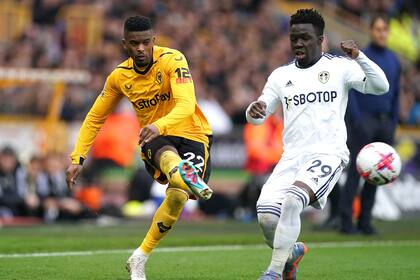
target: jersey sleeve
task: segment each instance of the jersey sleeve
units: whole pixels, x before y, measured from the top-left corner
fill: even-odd
[[[195,110],[196,100],[194,86],[191,74],[185,57],[181,52],[177,52],[171,56],[166,66],[166,70],[170,78],[170,83],[172,95],[175,102],[174,108],[165,116],[152,123],[159,129],[161,135],[164,135],[168,128],[175,126],[187,118],[194,114]]]
[[[280,102],[280,89],[277,84],[275,77],[275,73],[272,73],[269,77],[263,89],[262,94],[258,99],[258,101],[262,101],[267,105],[266,112],[266,116],[260,119],[256,119],[252,118],[249,114],[250,106],[251,108],[252,102],[248,107],[246,111],[246,118],[249,123],[256,125],[262,124],[276,109]]]
[[[115,74],[111,73],[108,77],[105,83],[104,88],[101,93],[97,98],[87,115],[81,127],[74,150],[71,154],[71,160],[73,164],[81,164],[86,157],[89,150],[92,145],[95,138],[106,119],[116,106],[122,97],[123,95],[118,89],[115,80]]]
[[[349,65],[345,80],[346,85],[347,89],[353,88],[362,93],[366,93],[378,95],[384,94],[388,92],[389,88],[389,83],[382,69],[376,64],[367,57],[364,53],[360,51],[358,56],[355,60],[349,61]]]

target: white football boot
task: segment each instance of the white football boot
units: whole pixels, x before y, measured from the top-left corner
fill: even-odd
[[[148,257],[141,252],[139,248],[138,247],[128,259],[126,263],[126,268],[130,275],[130,279],[133,280],[146,280],[145,269],[145,265],[147,261]]]

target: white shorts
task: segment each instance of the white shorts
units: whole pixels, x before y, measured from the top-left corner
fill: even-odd
[[[315,194],[317,200],[310,205],[320,210],[324,208],[329,194],[337,182],[343,171],[345,164],[341,158],[337,156],[322,154],[312,154],[314,155],[298,157],[291,159],[281,159],[263,187],[259,198],[257,202],[257,213],[271,213],[280,216],[281,210],[281,205],[286,193],[292,186],[295,181],[301,181],[310,187]]]

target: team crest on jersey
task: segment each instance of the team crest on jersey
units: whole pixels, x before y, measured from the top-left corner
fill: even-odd
[[[162,74],[159,70],[158,73],[157,72],[155,80],[160,86],[163,82],[163,79]]]
[[[318,76],[319,81],[324,84],[327,83],[330,77],[330,75],[328,71],[323,71],[319,73]]]

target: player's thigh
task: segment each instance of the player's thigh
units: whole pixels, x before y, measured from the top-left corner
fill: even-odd
[[[345,165],[340,157],[329,155],[317,155],[312,157],[303,164],[296,176],[295,181],[299,181],[304,183],[311,188],[315,195],[315,202],[311,204],[313,207],[322,209],[325,206],[327,197],[337,182],[340,177],[345,166]]]
[[[179,154],[182,159],[190,161],[196,168],[198,172],[200,177],[207,183],[210,177],[211,171],[210,156],[211,138],[209,138],[209,144],[205,143],[199,142],[184,138],[182,138],[178,151]]]
[[[180,137],[166,136],[159,136],[144,145],[141,150],[141,156],[145,164],[146,169],[151,176],[157,181],[162,184],[167,184],[168,182],[165,174],[160,171],[160,167],[155,164],[154,159],[156,155],[160,149],[166,146],[170,146],[178,151],[180,144]]]
[[[288,190],[292,185],[295,180],[296,174],[298,170],[298,160],[286,160],[282,159],[278,164],[263,186],[257,203],[257,214],[272,214],[280,217],[282,203],[286,194]]]

